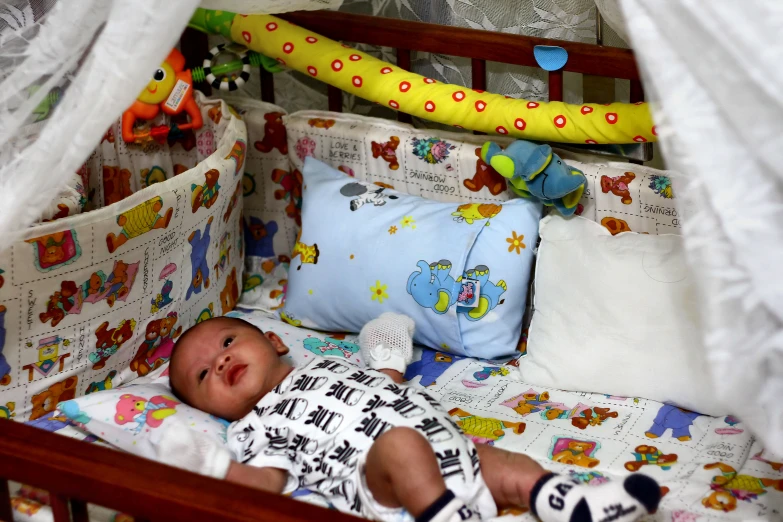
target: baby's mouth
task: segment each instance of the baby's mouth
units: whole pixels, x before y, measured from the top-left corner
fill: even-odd
[[[247,368],[247,365],[241,364],[236,364],[231,367],[228,371],[226,375],[227,380],[230,386],[234,386],[241,378],[244,374]]]

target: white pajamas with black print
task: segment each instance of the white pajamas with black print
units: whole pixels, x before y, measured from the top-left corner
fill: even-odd
[[[439,403],[423,391],[393,382],[388,376],[370,369],[360,369],[343,360],[321,358],[293,371],[279,386],[261,399],[250,414],[229,426],[228,443],[238,461],[252,466],[278,468],[289,472],[285,493],[304,488],[320,492],[339,510],[381,520],[412,520],[405,510],[385,508],[374,500],[366,485],[363,463],[371,446],[381,434],[394,427],[409,427],[417,430],[429,440],[448,488],[478,516],[485,519],[496,516],[497,510],[490,492],[481,476],[476,448],[454,423]]]

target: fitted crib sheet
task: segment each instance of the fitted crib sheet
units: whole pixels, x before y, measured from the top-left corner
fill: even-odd
[[[521,381],[516,366],[525,364],[525,357],[502,361],[487,361],[461,357],[417,347],[405,377],[415,386],[426,387],[429,394],[440,400],[463,430],[477,442],[527,454],[549,470],[570,475],[580,481],[593,484],[622,477],[630,473],[644,473],[656,479],[662,487],[664,495],[657,513],[645,519],[663,522],[746,520],[781,520],[783,514],[783,459],[768,455],[737,418],[704,416],[643,398],[614,397],[588,392],[577,393],[545,388]],[[276,332],[291,350],[288,356],[296,366],[322,356],[345,358],[363,365],[355,335],[318,332],[288,324],[269,313],[239,309],[229,314],[250,321],[262,329]],[[86,438],[85,433],[61,423],[39,426],[65,435]],[[15,521],[52,520],[47,506],[42,506],[32,518],[15,510]],[[300,490],[292,494],[297,499],[328,507],[326,501],[315,492]],[[527,510],[507,510],[502,519],[525,521],[537,519]],[[114,520],[101,511],[95,511],[96,520]]]

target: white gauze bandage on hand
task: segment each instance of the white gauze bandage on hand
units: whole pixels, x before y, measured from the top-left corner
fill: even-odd
[[[376,370],[389,369],[404,373],[408,365],[412,361],[413,344],[412,340],[415,328],[415,323],[409,316],[387,312],[367,323],[362,329],[359,335],[359,343],[364,360],[369,367]]]

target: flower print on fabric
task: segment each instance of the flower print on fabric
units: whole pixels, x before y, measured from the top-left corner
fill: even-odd
[[[413,154],[417,157],[431,164],[438,164],[445,160],[449,155],[456,147],[446,141],[435,138],[429,138],[425,139],[413,138],[412,140]]]

